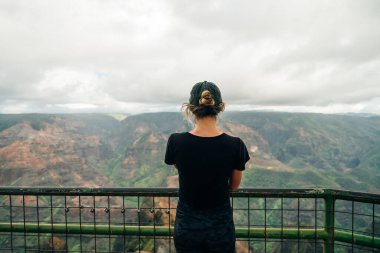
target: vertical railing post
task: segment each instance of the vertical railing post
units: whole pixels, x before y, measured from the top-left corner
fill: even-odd
[[[328,236],[324,241],[324,253],[333,253],[334,251],[334,229],[335,209],[335,199],[331,192],[331,194],[325,197],[324,198],[324,226],[326,233],[327,231]]]

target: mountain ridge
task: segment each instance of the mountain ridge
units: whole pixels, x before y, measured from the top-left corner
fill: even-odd
[[[130,115],[124,119],[118,119],[106,114],[28,114],[10,115],[0,114],[0,184],[38,186],[42,185],[61,186],[148,187],[173,187],[178,185],[176,170],[164,164],[163,159],[167,139],[171,133],[189,131],[192,127],[179,112],[162,112]],[[361,116],[304,113],[260,112],[224,112],[218,120],[218,124],[222,131],[243,139],[252,158],[246,169],[242,183],[243,187],[297,188],[302,187],[326,187],[375,192],[379,192],[380,186],[380,116],[365,117]]]

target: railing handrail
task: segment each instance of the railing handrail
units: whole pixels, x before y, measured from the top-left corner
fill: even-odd
[[[77,196],[105,196],[109,195],[120,196],[133,196],[137,194],[141,196],[151,196],[153,195],[178,197],[178,188],[166,188],[162,187],[146,188],[133,188],[111,187],[106,188],[100,187],[93,188],[85,187],[28,187],[24,186],[20,187],[10,186],[0,186],[0,195],[10,194],[15,195],[47,195],[45,194],[60,196],[58,195]],[[336,199],[347,200],[354,200],[366,203],[368,202],[376,204],[380,204],[380,194],[344,190],[327,188],[298,188],[290,189],[268,188],[242,188],[230,193],[232,197],[242,197],[246,196],[255,197],[266,197],[270,198],[283,197],[322,198],[330,196]]]

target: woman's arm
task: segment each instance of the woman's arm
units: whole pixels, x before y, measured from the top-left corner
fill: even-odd
[[[230,187],[231,191],[236,191],[239,187],[241,181],[242,175],[242,171],[234,169],[231,176],[230,183]]]

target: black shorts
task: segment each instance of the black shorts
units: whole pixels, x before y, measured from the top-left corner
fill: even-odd
[[[179,202],[177,208],[174,230],[174,241],[177,253],[210,253],[214,252],[223,253],[235,253],[235,243],[236,239],[235,234],[235,228],[233,220],[232,210],[230,204],[223,207],[211,210],[195,210],[183,202]]]

